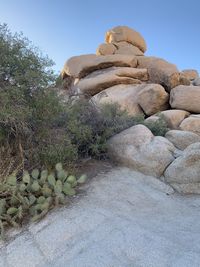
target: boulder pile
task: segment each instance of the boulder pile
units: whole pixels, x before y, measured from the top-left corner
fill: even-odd
[[[200,81],[198,71],[191,69],[179,71],[175,64],[170,63],[163,59],[151,56],[144,55],[147,49],[146,42],[140,33],[126,26],[118,26],[106,32],[105,39],[105,43],[100,44],[97,49],[95,54],[75,56],[67,60],[62,71],[62,77],[64,81],[65,88],[69,95],[79,97],[87,97],[93,101],[98,105],[105,103],[113,103],[117,102],[121,108],[127,110],[129,114],[136,116],[141,115],[145,116],[146,121],[154,121],[158,120],[161,113],[170,131],[163,137],[156,137],[144,126],[140,125],[134,126],[120,133],[109,140],[109,152],[112,158],[121,163],[129,166],[137,170],[157,177],[164,180],[180,192],[187,193],[200,193]]]

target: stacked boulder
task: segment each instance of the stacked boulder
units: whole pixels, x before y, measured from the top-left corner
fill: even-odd
[[[99,105],[106,103],[118,103],[121,108],[127,110],[129,114],[137,116],[141,114],[146,117],[146,121],[154,121],[158,120],[161,114],[167,125],[170,131],[163,137],[155,137],[145,126],[139,125],[126,130],[113,137],[109,141],[109,151],[112,158],[139,171],[159,177],[164,177],[163,179],[180,192],[189,193],[200,193],[200,108],[200,80],[198,72],[194,70],[184,70],[180,72],[174,64],[170,63],[163,59],[144,55],[147,49],[147,45],[141,34],[130,28],[125,26],[120,26],[112,29],[107,32],[105,38],[105,43],[99,45],[95,54],[91,54],[72,57],[66,62],[62,71],[62,75],[68,94],[77,97],[87,97]]]
[[[106,43],[101,44],[97,49],[96,54],[99,55],[121,54],[131,54],[137,56],[143,56],[145,51],[147,50],[146,42],[145,41],[143,37],[139,33],[132,29],[126,26],[119,26],[107,31],[105,39]]]

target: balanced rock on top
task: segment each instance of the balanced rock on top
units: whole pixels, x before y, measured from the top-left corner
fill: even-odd
[[[107,31],[105,40],[106,40],[107,43],[117,43],[122,41],[126,41],[128,43],[132,44],[132,45],[137,47],[143,52],[145,52],[147,49],[146,43],[144,39],[141,35],[141,34],[134,30],[126,26],[117,26],[108,31]]]
[[[142,56],[146,50],[146,43],[143,37],[139,33],[132,29],[126,26],[118,26],[106,32],[106,34],[105,39],[106,43],[100,44],[96,51],[96,54],[99,55],[120,54],[128,54],[138,56]]]

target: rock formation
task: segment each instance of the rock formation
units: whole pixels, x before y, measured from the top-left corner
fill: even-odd
[[[162,86],[158,84],[150,84],[128,85],[123,84],[111,87],[105,90],[104,90],[92,97],[92,99],[96,104],[111,103],[118,103],[121,108],[126,110],[132,115],[137,115],[142,114],[151,115],[168,108],[168,102],[169,96]]]
[[[175,110],[170,109],[172,110],[166,110],[159,113],[159,115],[161,115],[163,119],[166,123],[168,128],[171,129],[177,129],[181,128],[179,127],[182,121],[190,115],[190,113],[186,111],[182,110]],[[155,121],[159,119],[159,116],[155,114],[147,118],[146,121]]]
[[[187,131],[175,130],[171,130],[167,132],[165,136],[175,147],[181,150],[183,150],[187,148],[190,145],[197,142],[200,142],[200,136],[194,133]]]
[[[197,71],[192,69],[186,69],[188,70],[183,70],[182,72],[186,78],[190,80],[191,81],[195,80],[199,76]]]
[[[184,150],[182,155],[173,161],[166,170],[164,174],[165,178],[165,181],[173,185],[179,192],[188,193],[193,193],[193,188],[196,183],[196,187],[195,191],[199,193],[197,189],[199,189],[200,185],[200,174],[199,176],[200,170],[200,142],[198,142],[190,145]]]
[[[126,166],[131,167],[143,173],[157,177],[161,176],[168,165],[175,159],[173,153],[176,150],[172,143],[167,140],[166,138],[158,136],[155,137],[149,129],[142,125],[136,125],[114,136],[110,139],[108,143],[110,156],[116,161],[125,165]]]
[[[190,84],[190,80],[198,78],[195,71],[191,70],[180,72],[175,65],[170,63],[163,59],[144,56],[147,46],[145,41],[141,34],[130,28],[125,26],[120,26],[112,29],[107,32],[105,38],[105,43],[99,45],[95,54],[91,54],[72,57],[66,62],[62,71],[62,76],[67,86],[74,94],[78,92],[85,93],[89,95],[94,95],[115,85],[120,84],[159,84],[163,86],[168,93],[171,89],[181,84]],[[145,77],[142,75],[137,75],[140,68],[146,73]]]
[[[108,143],[109,151],[112,158],[118,162],[130,166],[139,171],[159,177],[164,177],[163,179],[174,187],[177,191],[187,193],[200,193],[200,158],[199,154],[200,148],[199,144],[200,140],[200,78],[198,72],[192,69],[179,71],[175,64],[170,63],[163,59],[152,56],[144,56],[147,49],[146,42],[140,33],[126,26],[118,26],[106,32],[105,39],[105,43],[100,44],[97,49],[95,54],[75,56],[67,60],[62,71],[62,75],[68,95],[87,97],[98,105],[105,103],[118,103],[121,108],[127,110],[129,114],[137,116],[142,114],[150,122],[158,120],[161,115],[170,130],[165,137],[156,137],[144,126],[140,125],[132,127],[111,138]]]

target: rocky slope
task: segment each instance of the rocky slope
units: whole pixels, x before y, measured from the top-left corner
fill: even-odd
[[[198,72],[194,70],[187,70],[179,71],[175,65],[161,58],[145,56],[147,46],[145,41],[141,34],[130,28],[125,26],[120,26],[112,29],[107,32],[105,38],[105,43],[99,45],[95,54],[84,55],[72,57],[66,62],[62,71],[62,75],[66,89],[69,95],[86,96],[90,98],[98,105],[117,102],[122,108],[127,110],[132,115],[144,115],[148,121],[156,121],[159,117],[158,112],[162,115],[170,130],[165,137],[156,137],[144,126],[140,125],[132,127],[111,138],[109,142],[109,150],[111,157],[117,161],[144,173],[153,175],[164,180],[180,192],[189,193],[200,193],[200,78]]]

